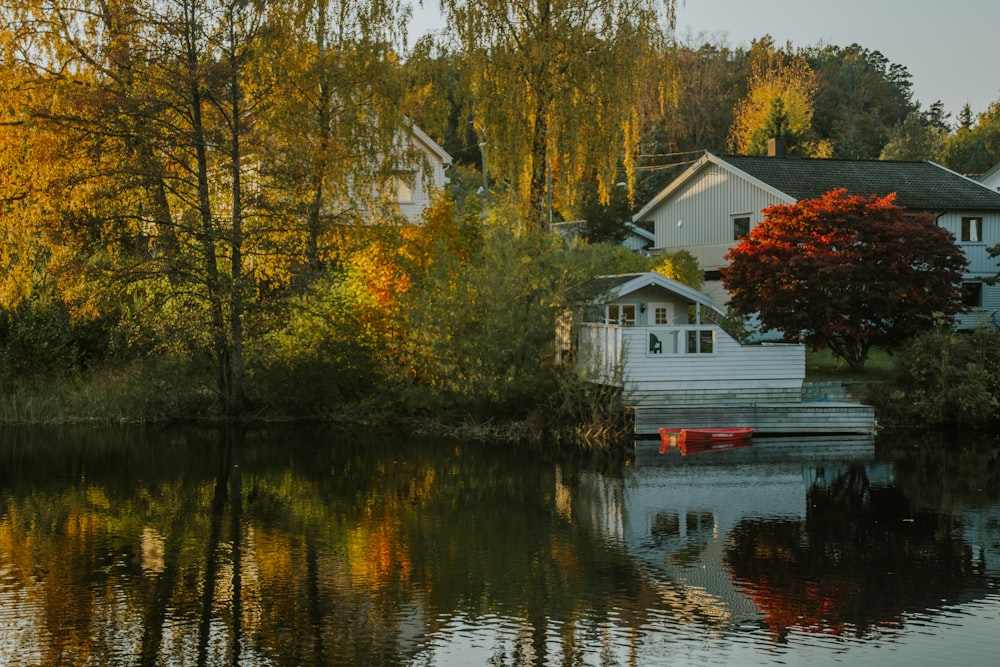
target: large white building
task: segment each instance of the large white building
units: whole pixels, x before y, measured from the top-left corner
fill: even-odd
[[[692,253],[706,272],[706,290],[717,306],[724,306],[728,297],[721,285],[718,270],[724,266],[726,253],[763,218],[762,210],[772,205],[786,205],[821,196],[833,189],[846,188],[849,194],[866,196],[896,194],[896,203],[912,212],[931,212],[939,225],[951,231],[970,263],[963,277],[965,302],[971,310],[958,318],[958,327],[970,327],[1000,310],[1000,287],[987,284],[984,279],[998,274],[997,259],[989,257],[988,248],[1000,244],[1000,193],[997,189],[929,162],[862,161],[790,158],[773,156],[718,156],[707,153],[671,183],[634,216],[634,222],[652,223],[655,231],[654,251],[675,252],[683,248]]]

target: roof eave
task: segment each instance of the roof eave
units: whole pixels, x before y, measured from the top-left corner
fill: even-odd
[[[619,298],[648,286],[657,286],[672,292],[692,302],[707,306],[714,307],[711,298],[695,289],[655,272],[645,272],[637,275],[633,278],[617,286],[613,287],[608,291],[608,295],[614,298]],[[614,276],[601,276],[608,278]]]

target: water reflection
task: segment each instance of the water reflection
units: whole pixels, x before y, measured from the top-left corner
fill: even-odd
[[[906,656],[907,627],[919,624],[921,636],[958,636],[953,619],[938,625],[934,615],[969,609],[967,621],[1000,613],[1000,489],[996,443],[986,441],[946,447],[939,443],[890,442],[779,443],[697,457],[639,456],[636,464],[583,461],[502,448],[313,430],[225,432],[60,429],[6,432],[0,445],[0,663],[15,665],[401,665],[724,664],[738,661],[804,663],[842,655],[845,645],[828,646],[830,636],[851,640],[855,651],[877,650],[883,641],[895,641],[894,656]],[[986,648],[983,642],[954,648],[956,659]]]

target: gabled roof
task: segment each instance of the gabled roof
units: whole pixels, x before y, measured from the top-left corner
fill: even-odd
[[[866,196],[896,194],[896,204],[910,209],[932,211],[951,210],[1000,210],[1000,194],[971,179],[931,162],[909,162],[787,158],[748,156],[723,156],[723,160],[743,172],[799,200],[816,198],[835,188],[846,188],[850,194]]]
[[[851,194],[866,196],[896,194],[896,204],[909,209],[923,211],[970,210],[1000,210],[1000,194],[976,181],[931,162],[906,162],[764,157],[760,156],[717,156],[707,153],[666,187],[634,216],[634,221],[642,220],[663,201],[709,166],[714,165],[752,182],[789,203],[800,200],[817,198],[833,189],[844,188]]]
[[[425,145],[431,152],[437,156],[446,167],[452,164],[453,160],[452,156],[448,153],[436,142],[419,127],[415,124],[411,123],[410,128],[415,138]]]
[[[713,307],[711,298],[695,289],[655,272],[608,275],[595,277],[587,284],[588,292],[592,299],[612,300],[622,298],[645,287],[656,286],[673,293],[691,302]]]
[[[655,235],[651,232],[631,222],[626,222],[625,226],[628,232],[637,236],[648,242],[655,242]]]
[[[737,169],[721,158],[706,151],[704,155],[664,188],[633,216],[633,221],[639,222],[645,219],[649,213],[657,208],[663,201],[668,199],[671,195],[696,178],[699,173],[714,165],[742,178],[748,178],[760,187],[770,192],[780,199],[787,199],[789,204],[794,202],[789,196],[764,182],[760,181]]]
[[[976,180],[984,183],[994,178],[1000,174],[1000,163],[998,163],[982,174],[978,176]]]

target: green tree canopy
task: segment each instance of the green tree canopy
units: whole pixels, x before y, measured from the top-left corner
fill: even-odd
[[[958,128],[943,140],[936,155],[936,159],[943,165],[960,173],[971,174],[981,174],[1000,162],[1000,101],[993,103],[987,111],[977,116],[973,122],[971,111],[967,105],[960,114]]]
[[[888,139],[889,131],[899,123],[913,107],[910,75],[905,67],[892,63],[881,53],[853,44],[846,47],[826,46],[808,49],[803,53],[816,75],[817,88],[814,99],[813,130],[818,137],[828,140],[833,147],[833,157],[848,159],[877,159]]]

